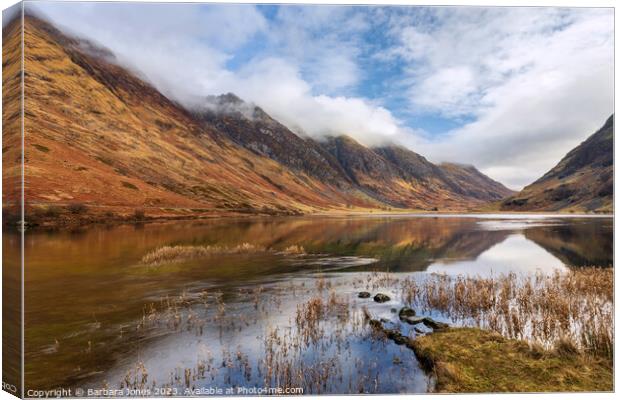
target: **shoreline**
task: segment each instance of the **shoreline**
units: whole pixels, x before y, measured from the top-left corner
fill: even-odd
[[[74,215],[68,212],[52,217],[41,216],[33,213],[36,217],[30,220],[26,220],[26,230],[44,231],[49,230],[70,230],[95,226],[112,226],[144,224],[149,223],[184,222],[227,218],[234,219],[290,218],[434,218],[465,218],[488,219],[520,219],[533,218],[537,219],[558,218],[578,218],[613,219],[615,214],[552,212],[544,211],[520,212],[508,212],[496,211],[492,212],[480,211],[439,211],[429,212],[425,210],[400,210],[396,211],[374,210],[356,211],[346,210],[321,211],[302,213],[263,213],[259,212],[253,213],[241,211],[218,211],[211,212],[196,212],[185,214],[144,215],[140,217],[130,214],[91,213]],[[4,214],[3,219],[3,229],[10,231],[19,231],[18,222]],[[179,208],[179,211],[189,209]],[[160,211],[165,208],[157,207]]]

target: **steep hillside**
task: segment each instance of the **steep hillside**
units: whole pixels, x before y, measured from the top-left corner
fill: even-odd
[[[430,162],[422,156],[403,147],[394,145],[387,145],[373,148],[373,151],[394,165],[398,167],[402,174],[416,180],[425,181],[430,181],[434,178],[444,178],[440,168]]]
[[[358,187],[370,196],[378,199],[382,202],[394,207],[407,207],[425,209],[431,207],[431,199],[427,197],[428,193],[423,190],[416,192],[414,187],[403,179],[396,167],[370,149],[364,146],[347,136],[329,137],[322,145],[332,156],[336,158],[346,173],[354,183]],[[435,203],[444,202],[442,198],[434,197]]]
[[[255,105],[247,104],[232,94],[205,98],[204,106],[189,110],[167,98],[135,73],[117,65],[113,53],[91,42],[67,36],[43,20],[28,15],[25,20],[25,186],[28,220],[53,220],[59,217],[97,216],[101,219],[169,216],[178,217],[235,213],[291,214],[333,210],[403,208],[425,210],[463,210],[501,197],[505,188],[485,177],[451,172],[404,148],[393,146],[370,149],[345,136],[333,137],[321,142],[296,135]],[[7,138],[3,151],[6,156],[19,156],[19,143]]]
[[[323,145],[332,154],[336,157],[352,180],[370,195],[396,207],[410,207],[426,210],[463,209],[506,197],[513,192],[482,174],[472,167],[463,167],[455,165],[449,167],[432,164],[422,156],[403,147],[395,145],[382,146],[371,149],[363,146],[347,136],[330,137]]]
[[[3,163],[2,170],[3,187],[2,194],[4,218],[12,224],[20,219],[21,177],[21,103],[20,99],[21,91],[21,24],[18,20],[3,28],[3,53],[2,78],[3,82],[2,97],[2,159]]]
[[[526,187],[518,194],[504,201],[501,206],[501,210],[536,211],[564,211],[587,212],[613,212],[613,114],[599,130],[570,152],[553,168],[537,181]]]
[[[3,43],[2,48],[2,185],[3,224],[16,227],[21,220],[21,104],[20,100],[21,88],[21,23],[17,22],[4,26],[2,32]],[[15,384],[16,391],[12,394],[19,395],[22,391],[22,347],[23,327],[21,320],[23,309],[21,305],[22,293],[22,258],[21,247],[22,241],[19,236],[3,229],[2,248],[2,314],[3,320],[2,337],[2,380],[9,388]],[[23,4],[19,3],[3,11],[3,18],[12,13],[20,13]]]
[[[29,205],[74,203],[134,208],[152,208],[152,212],[167,212],[163,208],[249,212],[300,212],[323,208],[365,203],[338,191],[319,180],[285,168],[279,163],[238,146],[217,130],[196,120],[191,114],[130,72],[108,61],[111,56],[103,50],[93,51],[94,46],[66,36],[45,22],[33,17],[27,17],[25,27],[25,66],[26,194]]]

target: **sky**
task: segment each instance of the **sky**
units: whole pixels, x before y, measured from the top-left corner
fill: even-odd
[[[539,178],[567,153],[599,128],[613,112],[614,16],[611,8],[334,6],[119,3],[27,3],[26,7],[38,12],[66,32],[91,39],[115,52],[119,63],[131,69],[168,96],[191,108],[201,103],[205,96],[231,92],[257,105],[297,133],[319,138],[329,135],[347,134],[369,146],[392,142],[401,144],[433,161],[472,164],[491,177],[517,190]]]

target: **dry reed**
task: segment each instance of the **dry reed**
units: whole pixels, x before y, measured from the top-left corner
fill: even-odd
[[[509,338],[521,339],[551,347],[557,343],[563,348],[569,341],[582,351],[607,358],[613,357],[613,269],[591,267],[571,269],[565,273],[523,275],[509,274],[489,278],[437,275],[432,275],[421,281],[407,279],[401,282],[402,298],[409,306],[427,311],[438,311],[458,325],[472,325],[496,331]]]

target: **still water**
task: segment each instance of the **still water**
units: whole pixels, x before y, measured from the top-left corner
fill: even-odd
[[[507,273],[547,272],[583,265],[611,266],[613,262],[613,220],[609,218],[560,217],[479,215],[475,216],[401,216],[397,217],[226,219],[107,227],[97,226],[71,232],[27,232],[25,247],[25,380],[27,389],[147,387],[158,391],[163,387],[176,392],[150,394],[188,394],[186,388],[224,389],[290,385],[302,382],[306,393],[376,393],[425,392],[433,382],[422,372],[412,352],[407,348],[373,338],[361,320],[361,309],[387,319],[402,303],[388,285],[382,290],[393,298],[383,305],[356,296],[367,277],[385,271],[404,276],[422,277],[429,273],[476,275]],[[141,265],[142,256],[165,245],[233,247],[247,242],[270,251],[247,254],[217,254],[201,259],[154,266]],[[308,326],[302,304],[316,296],[330,297],[330,313],[320,327]],[[5,250],[18,243],[12,234],[3,235]],[[282,251],[291,246],[303,246],[303,253],[291,254]]]

